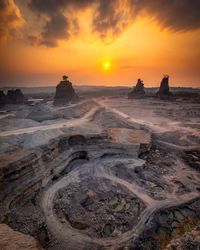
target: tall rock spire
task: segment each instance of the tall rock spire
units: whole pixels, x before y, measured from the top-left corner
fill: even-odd
[[[64,74],[63,79],[57,86],[56,89],[56,93],[54,99],[54,105],[64,105],[69,103],[72,102],[78,101],[79,98],[74,89],[72,86],[72,83],[69,81],[67,76],[65,75]]]
[[[157,93],[157,97],[158,96],[161,98],[165,97],[164,98],[169,96],[173,94],[170,92],[169,85],[169,77],[168,75],[164,75],[164,76],[161,82],[159,90]]]
[[[135,97],[139,98],[144,96],[145,94],[143,81],[140,79],[138,79],[137,83],[133,90],[128,94],[128,98],[131,99]]]

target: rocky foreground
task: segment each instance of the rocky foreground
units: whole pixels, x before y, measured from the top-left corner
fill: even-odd
[[[172,249],[176,246],[181,249],[199,249],[200,199],[200,194],[199,109],[199,104],[192,101],[188,102],[178,101],[174,102],[155,99],[131,100],[123,98],[87,100],[80,103],[57,107],[51,103],[32,106],[15,107],[15,112],[10,111],[0,119],[0,141],[1,145],[0,158],[0,222],[10,226],[5,228],[24,237],[30,237],[30,247],[35,247],[54,250],[63,249]],[[6,247],[5,242],[8,241],[7,248],[15,244],[15,236],[9,241],[9,233],[0,238],[0,246]],[[187,236],[189,240],[183,244],[182,238]]]
[[[8,226],[4,224],[0,224],[0,249],[5,250],[20,250],[24,249],[29,250],[42,250],[42,248],[40,247],[38,242],[32,237],[19,232],[13,230]]]

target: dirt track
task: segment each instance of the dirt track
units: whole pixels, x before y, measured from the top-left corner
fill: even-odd
[[[48,125],[37,126],[33,127],[20,129],[1,132],[0,133],[0,137],[4,137],[12,135],[16,135],[29,133],[33,133],[37,131],[43,131],[56,129],[65,128],[65,127],[68,128],[86,123],[87,121],[91,119],[91,118],[96,112],[99,108],[98,107],[94,107],[82,117],[77,119],[68,120],[64,122],[58,122],[54,124]]]
[[[145,190],[133,182],[131,183],[116,177],[109,173],[104,166],[104,162],[94,162],[91,164],[87,163],[82,166],[78,166],[66,176],[57,182],[53,185],[45,192],[43,196],[41,205],[43,209],[46,219],[48,228],[53,235],[62,242],[65,242],[66,246],[72,249],[77,249],[78,246],[81,250],[83,245],[87,245],[89,243],[94,243],[98,245],[107,247],[110,249],[115,249],[120,246],[123,246],[123,243],[133,240],[139,236],[141,232],[145,229],[146,223],[157,210],[178,206],[184,204],[193,200],[200,197],[200,195],[198,192],[194,192],[180,196],[172,194],[166,194],[167,198],[163,201],[157,201],[151,198],[145,191]],[[140,219],[137,225],[130,231],[121,235],[116,238],[108,239],[99,239],[91,238],[84,234],[77,231],[66,224],[61,223],[58,219],[53,210],[53,202],[56,192],[64,187],[66,187],[74,182],[80,183],[82,180],[79,175],[83,176],[86,175],[86,176],[90,175],[92,179],[93,178],[104,178],[108,179],[112,182],[124,186],[132,193],[140,199],[146,204],[146,208],[140,215]],[[114,164],[114,161],[111,162]]]
[[[84,144],[77,141],[62,153],[63,161],[57,165],[60,159],[52,159],[52,165],[56,169],[52,169],[52,173],[56,173],[56,178],[49,176],[43,183],[43,190],[40,194],[39,203],[40,208],[45,217],[45,226],[52,237],[52,245],[44,247],[49,250],[66,249],[74,250],[81,249],[98,249],[98,247],[105,249],[117,249],[134,243],[145,230],[157,212],[171,208],[178,207],[200,197],[200,175],[196,170],[189,167],[181,158],[181,154],[186,149],[194,149],[198,146],[199,134],[198,118],[190,119],[186,115],[182,110],[182,118],[186,119],[182,124],[180,120],[174,121],[171,116],[166,115],[162,110],[158,114],[157,106],[151,101],[144,104],[144,109],[140,109],[138,100],[132,103],[127,100],[122,100],[120,106],[117,99],[96,99],[92,107],[81,118],[75,118],[63,121],[55,121],[51,124],[1,132],[0,137],[5,138],[11,136],[21,135],[25,137],[25,133],[35,135],[34,133],[38,131],[52,131],[55,129],[61,129],[63,134],[67,135],[72,127],[77,135],[83,135],[83,138],[88,138],[89,134],[95,134],[94,139],[88,139],[88,143]],[[54,205],[55,199],[59,191],[65,188],[69,188],[75,184],[79,186],[86,181],[86,187],[89,191],[95,189],[94,184],[101,180],[101,184],[105,192],[112,190],[112,186],[122,187],[130,193],[135,200],[144,204],[144,209],[140,210],[129,230],[123,232],[119,230],[112,235],[104,237],[97,237],[89,235],[86,230],[80,230],[73,227],[65,217],[61,219],[55,211]],[[150,152],[144,154],[144,159],[138,158],[138,146],[141,142],[136,140],[131,141],[131,132],[135,133],[139,130],[143,136],[146,133],[153,135],[153,146]],[[78,160],[69,162],[70,152],[77,153],[83,150],[89,157],[89,162],[84,163]],[[68,171],[59,175],[59,169],[68,169]],[[107,132],[111,129],[114,131],[114,136],[111,140],[112,133]],[[80,206],[80,201],[73,207]],[[15,216],[17,222],[21,219]],[[181,107],[177,107],[178,113]],[[122,214],[128,212],[123,210]],[[110,213],[115,213],[113,209]],[[82,194],[81,188],[79,193]]]
[[[145,229],[147,221],[151,219],[155,212],[162,209],[179,206],[200,197],[200,192],[194,191],[181,195],[175,194],[175,192],[170,193],[166,192],[164,200],[156,200],[149,196],[145,189],[134,182],[133,179],[131,183],[112,174],[106,166],[106,161],[96,161],[85,164],[81,166],[77,165],[69,174],[54,184],[44,192],[41,204],[43,210],[46,218],[48,228],[53,235],[62,242],[65,242],[66,246],[71,249],[82,249],[83,245],[93,244],[106,247],[104,249],[115,249],[121,246],[128,241],[136,239],[142,232]],[[84,175],[89,176],[92,178],[104,178],[108,179],[113,183],[124,186],[132,193],[146,204],[145,210],[140,214],[139,221],[133,229],[128,232],[111,239],[102,239],[92,238],[74,229],[65,223],[64,224],[59,221],[53,209],[53,202],[56,192],[60,189],[69,185],[74,182],[80,183]],[[166,131],[160,126],[156,126],[147,122],[140,124],[139,120],[132,118],[125,114],[104,104],[100,101],[96,101],[99,105],[115,115],[119,116],[134,124],[143,125],[149,129],[153,129],[157,132]],[[184,129],[184,131],[193,131],[190,129]],[[115,159],[110,159],[114,165]],[[169,142],[167,146],[173,146]],[[177,145],[177,149],[182,147]],[[191,170],[187,173],[193,173]],[[133,171],[134,169],[134,163],[133,165]],[[169,125],[173,126],[174,124]]]

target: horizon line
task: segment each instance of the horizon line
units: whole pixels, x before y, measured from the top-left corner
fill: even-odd
[[[128,86],[130,85],[89,85],[77,84],[73,84],[74,87],[96,87],[113,88],[132,88],[136,86],[137,85]],[[0,89],[5,88],[51,88],[55,87],[55,89],[57,85],[50,85],[46,86],[42,85],[38,86],[29,86],[13,85],[7,86],[3,85],[5,86],[0,86]],[[170,86],[170,88],[185,88],[196,89],[200,89],[200,86]],[[143,87],[147,89],[154,88],[159,88],[160,86],[160,85],[158,86],[151,86],[145,87],[145,86]]]

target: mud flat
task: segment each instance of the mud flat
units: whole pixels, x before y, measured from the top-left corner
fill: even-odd
[[[184,247],[199,246],[198,236],[200,219],[200,156],[199,151],[200,133],[200,105],[194,102],[176,101],[164,101],[156,99],[129,100],[124,98],[99,98],[85,101],[81,104],[76,104],[60,107],[54,107],[51,103],[43,103],[35,107],[25,106],[24,111],[18,107],[13,111],[8,110],[8,114],[0,119],[0,140],[1,144],[0,159],[0,221],[15,230],[35,238],[39,247],[50,250],[65,249],[75,250],[81,249],[171,249],[175,245]],[[180,240],[188,235],[190,241],[184,243]],[[18,128],[13,124],[19,122]],[[5,124],[9,125],[7,130]]]

